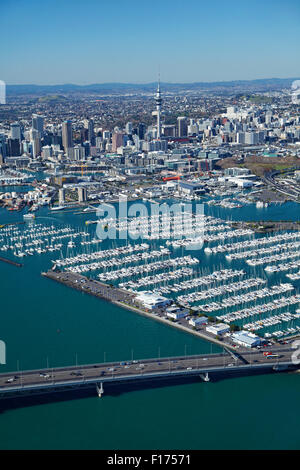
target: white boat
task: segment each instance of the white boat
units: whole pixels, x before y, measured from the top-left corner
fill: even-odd
[[[55,207],[50,207],[52,208],[49,210],[54,211],[62,210],[66,208],[66,206],[53,206]]]
[[[35,215],[34,214],[26,213],[28,214],[24,214],[23,217],[25,219],[35,219]]]

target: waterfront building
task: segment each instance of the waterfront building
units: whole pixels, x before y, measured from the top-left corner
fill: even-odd
[[[230,331],[230,327],[227,324],[223,323],[219,323],[219,324],[207,326],[206,329],[206,331],[215,335],[220,335]]]
[[[59,205],[62,206],[65,202],[65,190],[64,188],[60,188],[59,191]]]
[[[199,317],[193,318],[189,320],[189,324],[194,327],[202,325],[207,324],[208,320],[208,318],[204,316],[203,317]]]
[[[140,303],[146,308],[150,310],[161,307],[163,307],[171,303],[172,301],[166,297],[160,296],[148,291],[145,291],[138,293],[136,297],[136,300]]]
[[[83,202],[87,201],[87,192],[86,188],[80,187],[78,187],[78,200],[79,202]]]
[[[250,347],[250,348],[254,347],[259,346],[262,342],[261,338],[254,334],[246,331],[241,330],[243,331],[236,332],[231,335],[233,342],[234,342],[244,347]]]

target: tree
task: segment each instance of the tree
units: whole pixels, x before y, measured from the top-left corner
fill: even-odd
[[[230,326],[230,330],[231,332],[240,331],[240,327],[238,325],[232,324]]]

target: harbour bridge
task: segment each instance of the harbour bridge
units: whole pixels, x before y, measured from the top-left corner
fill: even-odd
[[[223,353],[203,355],[194,355],[104,363],[71,366],[13,372],[0,373],[0,400],[45,394],[57,394],[62,391],[71,394],[76,390],[93,389],[99,397],[104,396],[106,387],[128,385],[140,385],[147,387],[158,385],[162,381],[169,384],[194,380],[208,382],[219,377],[225,378],[243,375],[251,375],[289,371],[294,371],[300,368],[292,359],[293,349],[288,345],[273,346],[268,352],[260,350],[245,350],[241,353],[224,348]]]

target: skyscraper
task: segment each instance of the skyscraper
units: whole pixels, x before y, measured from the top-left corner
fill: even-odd
[[[19,123],[17,122],[10,124],[10,138],[13,140],[18,139],[21,143],[21,127]]]
[[[84,125],[87,130],[88,130],[87,135],[87,139],[93,147],[95,144],[95,138],[94,127],[94,123],[93,119],[90,119],[88,118],[84,120]]]
[[[143,123],[139,123],[138,128],[138,135],[139,139],[143,140],[145,136],[146,129],[146,125]]]
[[[32,128],[30,132],[30,141],[32,145],[32,154],[33,158],[35,158],[40,154],[41,150],[41,143],[40,134],[38,130]]]
[[[187,121],[186,117],[179,117],[177,118],[178,128],[178,137],[186,137],[187,135]]]
[[[0,134],[0,160],[2,156],[2,159],[4,161],[6,157],[6,138],[4,134]]]
[[[68,120],[62,123],[62,144],[65,151],[66,153],[68,148],[72,147],[73,142],[72,133],[72,122]]]
[[[132,122],[127,122],[126,127],[126,133],[129,135],[133,134],[132,133],[133,127]]]
[[[117,151],[117,148],[123,146],[123,133],[114,133],[112,136],[112,151],[115,152]]]
[[[40,135],[41,136],[42,136],[44,127],[44,120],[43,116],[37,114],[33,114],[32,117],[32,128],[38,131]]]

